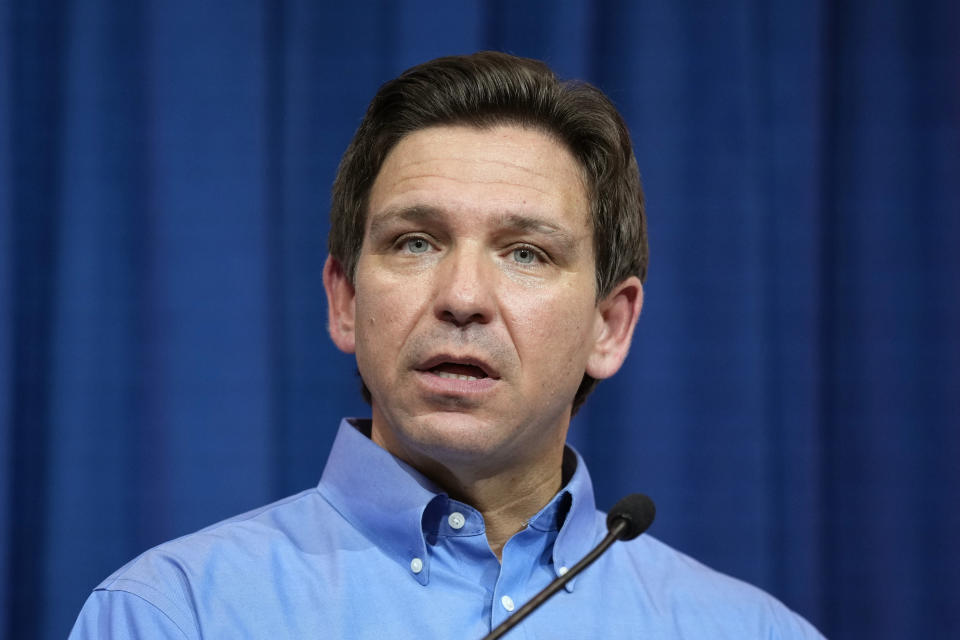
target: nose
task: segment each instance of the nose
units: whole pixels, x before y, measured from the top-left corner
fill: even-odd
[[[493,278],[490,267],[481,250],[464,248],[450,251],[437,267],[439,275],[436,279],[434,305],[437,318],[458,327],[465,327],[471,324],[486,324],[492,319],[494,311]]]

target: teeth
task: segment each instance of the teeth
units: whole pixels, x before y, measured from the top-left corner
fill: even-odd
[[[462,380],[467,381],[477,380],[478,378],[472,376],[455,374],[441,371],[437,371],[436,375],[443,378],[450,379]]]

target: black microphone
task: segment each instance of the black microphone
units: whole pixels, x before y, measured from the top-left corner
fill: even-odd
[[[563,587],[571,579],[592,563],[616,541],[634,539],[648,529],[655,517],[655,506],[650,497],[637,493],[628,495],[615,504],[608,514],[607,521],[608,533],[600,543],[566,573],[556,578],[544,589],[494,629],[482,640],[495,640],[502,637],[510,630]]]

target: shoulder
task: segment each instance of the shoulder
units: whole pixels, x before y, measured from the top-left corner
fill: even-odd
[[[635,540],[618,544],[612,548],[611,570],[627,571],[644,592],[644,597],[655,615],[671,620],[673,626],[692,627],[686,631],[696,630],[697,637],[732,638],[736,637],[793,638],[823,638],[814,627],[771,595],[752,585],[714,570],[645,533]]]
[[[303,525],[311,521],[319,521],[322,512],[329,508],[314,488],[209,526],[198,531],[164,543],[145,552],[116,571],[96,588],[111,589],[123,581],[149,581],[165,570],[186,574],[213,564],[242,562],[246,559],[260,557],[266,548],[275,548],[278,542],[294,543],[302,535]]]
[[[216,599],[233,597],[242,601],[244,592],[250,589],[252,576],[269,580],[296,565],[306,549],[324,539],[324,530],[330,528],[331,507],[314,488],[263,507],[231,518],[148,550],[116,571],[96,587],[80,616],[100,615],[106,606],[115,608],[121,603],[146,619],[160,614],[182,630],[197,629],[197,607]],[[303,539],[309,533],[313,540]]]

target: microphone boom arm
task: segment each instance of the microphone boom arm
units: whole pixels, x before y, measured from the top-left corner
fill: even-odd
[[[629,526],[629,522],[623,518],[617,518],[609,529],[604,539],[566,573],[554,579],[550,584],[494,629],[482,640],[495,640],[502,637],[532,612],[562,588],[574,577],[591,564],[617,540]]]

